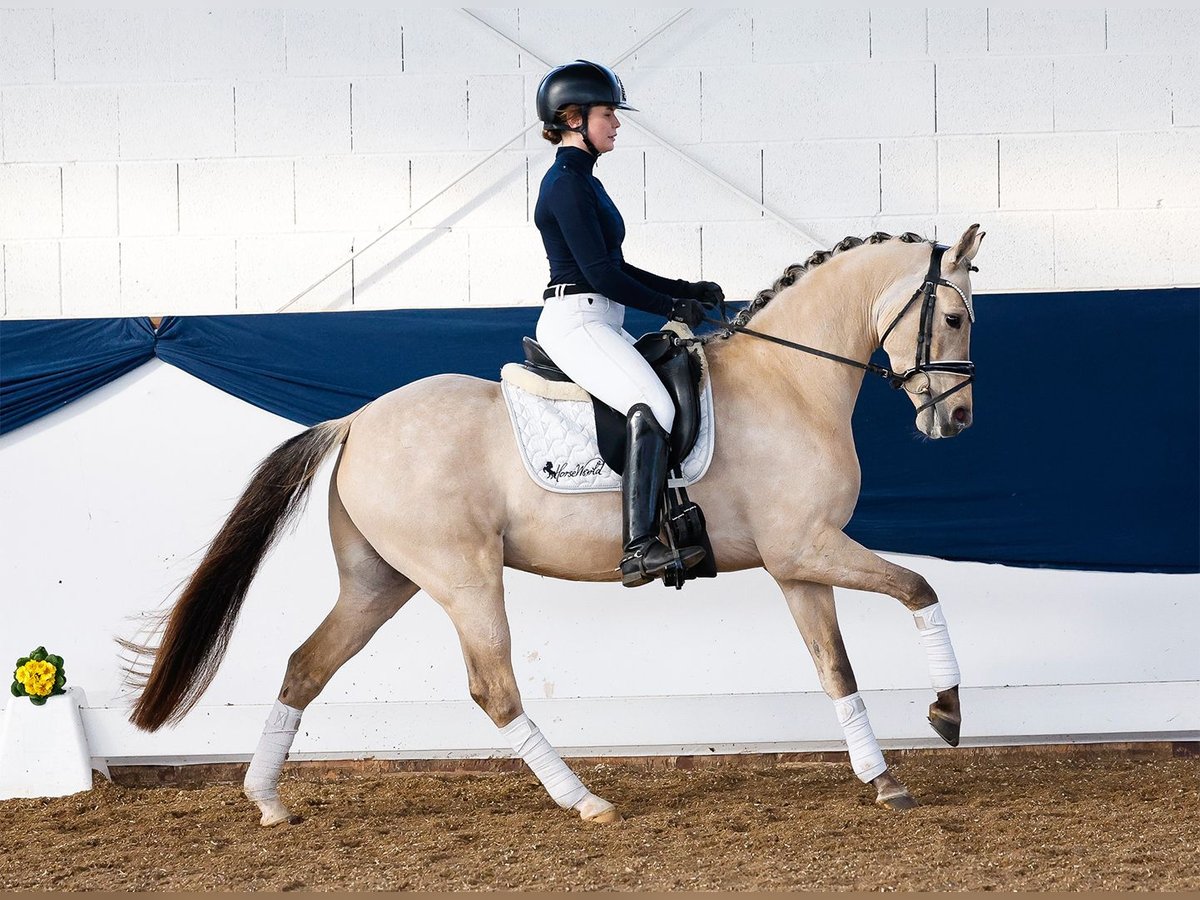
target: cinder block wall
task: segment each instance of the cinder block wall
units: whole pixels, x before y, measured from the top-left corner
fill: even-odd
[[[1200,14],[1195,10],[780,9],[691,10],[618,66],[638,113],[628,114],[615,151],[596,170],[627,219],[627,259],[666,275],[721,280],[730,296],[750,296],[792,262],[849,234],[910,230],[949,241],[976,220],[989,231],[975,287],[990,292],[1200,284]],[[611,10],[598,30],[593,13],[521,9],[453,10],[121,10],[22,8],[0,10],[0,234],[4,316],[39,317],[272,311],[391,227],[532,122],[532,96],[545,66],[579,56],[612,62],[676,14],[662,9]],[[300,310],[538,303],[547,268],[531,215],[538,183],[554,151],[532,130],[290,308]],[[639,124],[799,227],[783,225],[662,145]]]

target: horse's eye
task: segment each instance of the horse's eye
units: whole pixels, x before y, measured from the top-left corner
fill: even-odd
[[[954,314],[947,314],[945,318],[947,324],[952,328],[956,329],[960,328],[962,319],[960,315]]]

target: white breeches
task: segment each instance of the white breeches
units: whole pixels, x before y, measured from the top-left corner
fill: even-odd
[[[535,337],[553,361],[574,381],[602,402],[625,414],[635,405],[640,403],[648,405],[659,425],[669,433],[673,426],[674,406],[668,393],[651,367],[633,347],[634,338],[622,329],[626,307],[599,294],[575,294],[547,299],[537,324]]]

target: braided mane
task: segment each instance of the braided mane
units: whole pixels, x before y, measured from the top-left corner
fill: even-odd
[[[896,240],[907,243],[917,243],[927,240],[912,232],[907,232],[896,236],[880,231],[872,234],[864,239],[853,236],[847,236],[830,250],[814,252],[805,262],[789,265],[771,287],[759,291],[752,302],[734,317],[731,324],[735,326],[746,326],[755,314],[781,291],[795,283],[807,272],[825,262],[835,255],[863,244],[877,244],[892,240]]]

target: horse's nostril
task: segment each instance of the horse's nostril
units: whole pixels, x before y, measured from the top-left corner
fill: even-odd
[[[966,421],[968,417],[968,410],[964,407],[958,407],[953,412],[952,417],[955,422],[962,423]]]

